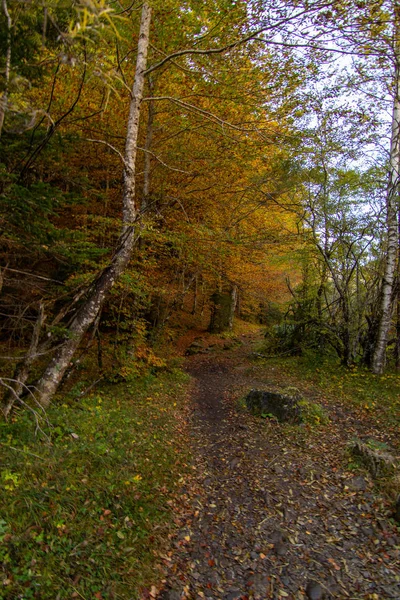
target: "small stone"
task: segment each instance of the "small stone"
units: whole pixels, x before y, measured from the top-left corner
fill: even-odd
[[[284,541],[287,539],[285,534],[282,530],[278,529],[277,529],[270,534],[270,538],[269,538],[271,543],[276,544],[280,542]]]
[[[182,595],[181,594],[181,593],[176,590],[171,589],[167,589],[162,591],[162,593],[158,596],[159,600],[180,600]]]
[[[366,490],[368,486],[368,482],[365,478],[361,476],[357,476],[352,479],[352,480],[348,482],[348,486],[350,490],[358,492],[359,491],[364,491]]]
[[[396,503],[395,508],[394,517],[400,524],[400,494],[399,496]]]
[[[321,600],[323,597],[323,591],[321,587],[317,582],[311,581],[307,584],[306,590],[306,594],[308,599],[311,600]]]
[[[288,550],[288,545],[282,541],[278,541],[274,546],[274,550],[277,556],[285,556]]]
[[[237,600],[241,598],[242,597],[242,593],[240,591],[236,590],[233,590],[230,592],[225,596],[224,595],[224,600]]]

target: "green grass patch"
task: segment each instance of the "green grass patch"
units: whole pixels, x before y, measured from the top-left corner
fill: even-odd
[[[170,529],[171,511],[170,501],[186,468],[187,455],[183,436],[185,399],[187,380],[179,371],[128,384],[108,385],[79,401],[66,399],[48,410],[50,443],[41,433],[35,435],[35,426],[28,412],[18,412],[10,423],[0,423],[1,461],[5,467],[1,473],[0,562],[3,566],[0,597],[28,599],[101,598],[130,599],[139,598],[141,586],[149,584],[153,576],[154,552],[161,547]]]
[[[308,382],[319,388],[322,394],[347,403],[373,416],[378,423],[392,427],[398,427],[400,420],[400,374],[389,372],[381,376],[372,374],[368,369],[355,367],[348,369],[331,360],[326,359],[322,361],[313,355],[305,355],[301,357],[287,357],[268,360],[266,364],[285,370],[288,376],[303,381]]]

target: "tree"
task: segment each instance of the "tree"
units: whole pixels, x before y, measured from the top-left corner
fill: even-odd
[[[131,257],[135,241],[135,224],[137,216],[137,210],[135,200],[135,164],[139,126],[140,110],[144,87],[144,74],[146,69],[151,17],[151,10],[148,4],[144,2],[143,7],[139,33],[135,76],[132,90],[129,116],[127,126],[124,163],[123,210],[123,220],[122,229],[118,244],[111,262],[98,276],[92,283],[85,295],[85,299],[76,313],[68,331],[69,336],[59,349],[46,369],[37,386],[39,403],[44,407],[48,405],[62,378],[84,334],[96,318],[103,304],[107,294],[127,265]],[[8,402],[4,409],[5,417],[12,407],[12,402]]]
[[[123,210],[122,229],[118,245],[111,262],[99,275],[89,288],[84,302],[77,312],[69,329],[69,338],[55,355],[43,375],[38,384],[39,401],[42,406],[47,406],[55,392],[84,334],[96,318],[109,291],[128,264],[131,257],[135,241],[135,224],[137,217],[137,209],[135,199],[136,174],[135,169],[140,112],[145,80],[144,74],[146,70],[151,18],[151,7],[145,2],[143,6],[138,41],[136,68],[132,91],[126,137],[124,160]]]
[[[375,349],[372,361],[372,371],[377,374],[383,374],[386,360],[386,350],[392,318],[394,302],[394,282],[396,270],[398,263],[398,226],[400,182],[399,178],[400,174],[400,5],[394,0],[393,7],[393,56],[394,64],[393,87],[393,105],[391,129],[391,140],[388,173],[388,180],[386,206],[387,245],[384,263],[384,272],[382,282],[381,299],[381,313]]]

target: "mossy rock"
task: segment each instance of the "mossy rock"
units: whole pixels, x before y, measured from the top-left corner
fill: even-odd
[[[369,472],[375,479],[383,477],[391,477],[395,475],[399,468],[399,459],[387,451],[385,447],[380,443],[373,440],[362,441],[360,440],[354,440],[350,445],[350,452]]]
[[[246,397],[246,404],[249,410],[257,416],[270,417],[276,418],[279,422],[283,422],[293,424],[298,424],[302,422],[301,412],[299,404],[299,400],[294,397],[279,393],[252,389]]]
[[[245,399],[247,407],[252,413],[258,416],[275,418],[279,422],[297,425],[304,423],[316,426],[327,423],[329,419],[325,411],[319,404],[311,402],[303,398],[300,391],[294,387],[287,387],[280,393],[256,390],[251,390]]]

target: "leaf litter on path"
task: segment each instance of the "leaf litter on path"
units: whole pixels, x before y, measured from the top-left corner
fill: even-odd
[[[259,599],[317,600],[324,599],[381,600],[400,599],[399,531],[389,517],[388,505],[383,498],[376,494],[368,477],[355,481],[354,473],[345,469],[346,444],[364,424],[347,413],[342,405],[337,412],[341,417],[318,429],[280,425],[273,421],[256,419],[237,407],[236,398],[258,384],[248,363],[249,343],[223,354],[194,356],[187,360],[187,369],[195,381],[191,427],[193,475],[182,491],[181,505],[177,509],[178,532],[165,565],[165,578],[158,596],[159,600],[206,599],[242,600]],[[275,368],[270,381],[271,386],[285,386],[284,376]]]

